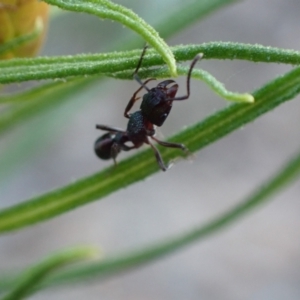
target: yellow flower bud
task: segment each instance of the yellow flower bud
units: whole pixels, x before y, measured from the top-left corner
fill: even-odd
[[[15,57],[27,57],[34,56],[40,48],[44,36],[47,23],[48,11],[48,6],[46,3],[35,0],[0,0],[0,51],[2,45],[3,46],[0,52],[0,59],[7,59]]]

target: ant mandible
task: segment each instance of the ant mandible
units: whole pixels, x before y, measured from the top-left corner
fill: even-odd
[[[151,146],[154,152],[157,161],[161,169],[165,172],[171,165],[165,165],[158,149],[152,144],[151,139],[162,146],[174,148],[178,148],[188,153],[188,149],[183,144],[167,142],[159,140],[155,137],[155,126],[162,126],[169,114],[172,107],[173,101],[189,99],[190,93],[190,80],[192,71],[195,65],[203,56],[203,54],[196,55],[190,66],[187,77],[187,95],[176,97],[178,85],[174,80],[166,80],[159,83],[156,87],[149,89],[146,84],[150,81],[155,80],[153,77],[142,82],[138,75],[138,70],[140,69],[147,47],[146,45],[143,50],[136,68],[132,76],[141,86],[132,96],[124,111],[124,116],[129,119],[127,129],[123,130],[105,125],[96,125],[97,129],[103,130],[108,132],[97,139],[94,146],[95,153],[100,158],[106,160],[112,158],[116,166],[116,158],[121,150],[126,151],[139,148],[145,143]],[[141,98],[136,95],[144,88],[147,92],[144,96],[139,110],[131,114],[129,112],[137,100]],[[127,145],[126,142],[131,142],[131,145]]]

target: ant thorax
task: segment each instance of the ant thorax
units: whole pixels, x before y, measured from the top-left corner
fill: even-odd
[[[126,130],[128,138],[137,148],[141,146],[142,144],[146,142],[146,138],[147,136],[151,136],[155,134],[154,126],[143,114],[141,110],[139,110],[130,115],[129,122],[128,120],[127,130]]]

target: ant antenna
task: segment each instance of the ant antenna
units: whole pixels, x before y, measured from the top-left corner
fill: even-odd
[[[187,95],[182,96],[178,97],[176,97],[170,100],[184,100],[188,98],[189,98],[190,94],[190,80],[192,72],[193,69],[196,63],[203,58],[204,54],[202,53],[198,53],[200,54],[196,55],[192,62],[190,66],[190,68],[188,72],[187,79]]]
[[[144,47],[138,63],[136,68],[133,74],[133,75],[138,73],[139,68],[141,67],[142,61],[147,49],[148,49],[148,45],[146,44]]]
[[[138,70],[140,69],[142,62],[143,59],[145,54],[148,47],[148,45],[145,45],[144,47],[138,63],[136,68],[133,74],[133,78],[144,88],[149,92],[151,90],[145,85],[146,84],[142,82],[138,75]]]

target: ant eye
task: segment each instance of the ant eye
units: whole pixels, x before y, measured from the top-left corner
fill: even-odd
[[[169,115],[166,113],[164,114],[163,114],[162,118],[164,119]]]
[[[97,139],[94,145],[94,149],[97,156],[102,159],[107,160],[111,158],[112,158],[111,153],[112,146],[114,142],[113,138],[115,136],[110,133],[106,133]]]

